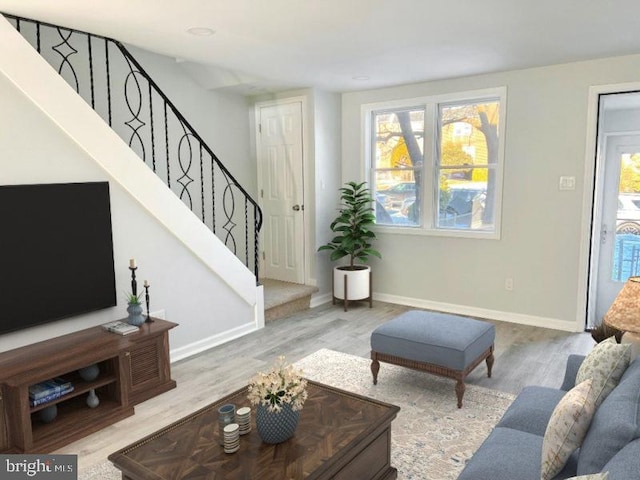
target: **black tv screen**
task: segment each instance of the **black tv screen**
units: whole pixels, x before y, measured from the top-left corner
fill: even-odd
[[[115,281],[109,188],[108,182],[0,186],[0,332],[9,332],[116,305]]]

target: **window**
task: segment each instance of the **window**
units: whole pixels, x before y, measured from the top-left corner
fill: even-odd
[[[371,139],[369,158],[371,169],[371,189],[375,199],[376,221],[380,226],[401,228],[407,231],[444,233],[497,238],[499,234],[500,198],[502,183],[503,122],[505,99],[505,89],[494,90],[443,97],[409,101],[404,104],[369,106],[365,110]]]

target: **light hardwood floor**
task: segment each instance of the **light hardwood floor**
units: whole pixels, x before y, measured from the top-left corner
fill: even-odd
[[[58,453],[77,454],[80,471],[107,459],[108,455],[236,389],[241,388],[256,371],[267,369],[277,355],[285,355],[288,361],[294,362],[322,348],[326,348],[368,358],[370,350],[370,333],[375,327],[411,308],[375,301],[372,310],[365,304],[355,304],[345,313],[340,306],[324,305],[268,324],[261,330],[172,365],[172,376],[177,382],[177,388],[137,406],[135,415],[61,449]],[[486,368],[483,364],[468,376],[467,383],[518,394],[523,386],[532,384],[558,387],[562,381],[567,356],[571,353],[587,353],[595,344],[588,333],[571,333],[548,329],[492,321],[496,326],[495,361],[492,378],[486,378]],[[452,396],[455,383],[452,379]],[[179,323],[181,319],[170,319]]]

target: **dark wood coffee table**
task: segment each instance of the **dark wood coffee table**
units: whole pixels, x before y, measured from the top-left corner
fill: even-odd
[[[249,406],[245,387],[204,408],[113,454],[108,457],[122,473],[124,480],[214,479],[237,480],[357,479],[388,480],[397,478],[397,470],[390,465],[391,433],[391,422],[396,417],[399,407],[314,382],[309,380],[308,390],[309,396],[301,413],[296,434],[289,440],[276,446],[262,443],[255,428],[255,416],[252,408],[252,432],[240,437],[240,450],[233,454],[225,454],[219,443],[217,409],[224,403],[234,403],[236,407]]]

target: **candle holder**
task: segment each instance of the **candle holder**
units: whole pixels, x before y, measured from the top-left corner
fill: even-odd
[[[149,322],[154,322],[154,321],[150,316],[150,309],[149,288],[150,286],[146,280],[144,284],[145,294],[145,298],[147,314],[147,318],[146,321]]]
[[[131,283],[132,294],[135,295],[133,296],[137,295],[137,284],[136,279],[135,272],[137,269],[137,267],[132,267],[131,265],[129,268],[131,271],[132,278]]]

